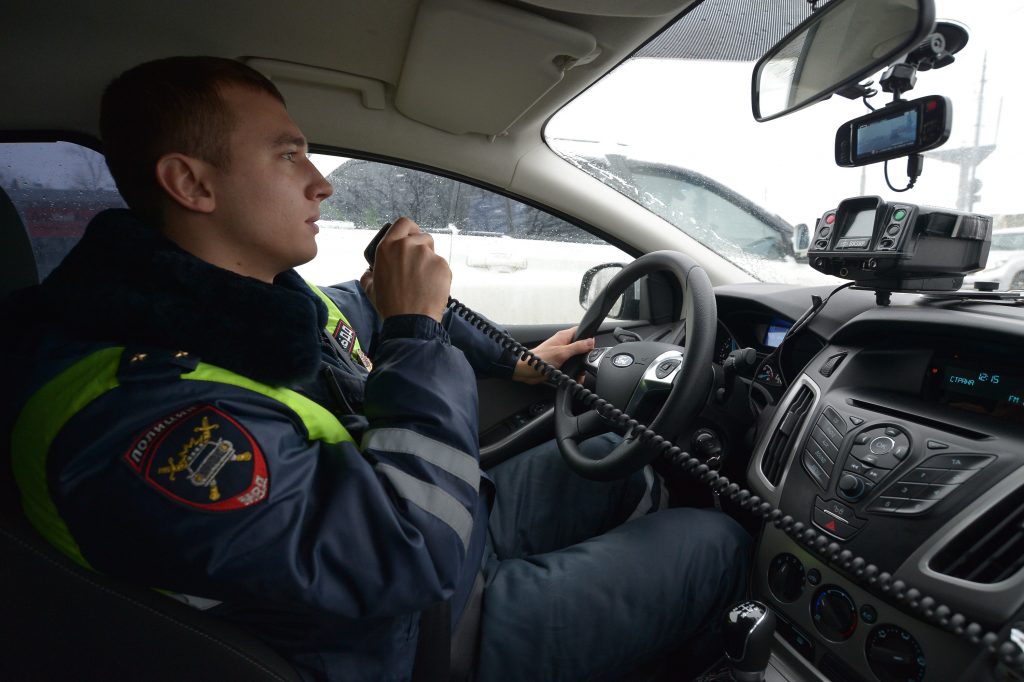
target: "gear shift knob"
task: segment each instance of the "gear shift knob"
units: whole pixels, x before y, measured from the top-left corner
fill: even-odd
[[[761,602],[748,600],[733,607],[726,615],[723,632],[726,657],[732,668],[733,678],[738,682],[759,682],[764,679],[764,674],[768,664],[776,623],[775,615]]]

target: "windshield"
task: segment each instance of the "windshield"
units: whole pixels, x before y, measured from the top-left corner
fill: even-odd
[[[864,102],[836,96],[773,122],[757,123],[751,115],[750,84],[755,60],[810,13],[807,0],[783,0],[769,22],[745,0],[706,0],[552,118],[545,131],[548,144],[559,154],[660,216],[749,273],[751,279],[789,283],[834,281],[812,270],[793,245],[792,234],[803,225],[813,227],[820,216],[847,197],[867,195],[987,214],[994,218],[993,248],[998,248],[999,230],[1024,225],[1024,196],[1017,187],[1019,171],[1024,165],[1024,97],[1016,70],[1014,34],[1024,18],[1024,3],[980,3],[967,0],[936,0],[937,17],[966,25],[971,39],[949,67],[918,73],[916,86],[905,99],[937,94],[951,98],[954,113],[951,137],[940,149],[925,153],[924,171],[912,190],[898,194],[886,186],[882,164],[842,169],[834,163],[835,130],[843,123],[868,112]],[[897,190],[907,186],[905,159],[888,162],[889,179]],[[882,108],[893,96],[882,91],[869,101]]]

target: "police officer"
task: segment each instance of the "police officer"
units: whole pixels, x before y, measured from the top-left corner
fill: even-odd
[[[469,640],[479,643],[477,679],[612,679],[703,634],[725,605],[743,592],[747,537],[722,513],[666,508],[667,497],[650,469],[613,484],[588,482],[569,474],[550,442],[483,474],[478,464],[476,374],[538,381],[537,374],[445,310],[452,273],[412,220],[399,219],[377,248],[375,269],[359,282],[323,289],[308,284],[291,269],[315,256],[319,205],[332,189],[306,157],[307,145],[275,87],[258,73],[230,59],[169,58],[135,67],[113,82],[104,95],[101,124],[108,164],[129,209],[103,212],[47,282],[12,299],[7,314],[23,331],[13,392],[12,463],[27,517],[52,544],[86,567],[171,594],[253,630],[283,652],[308,679],[404,680],[411,677],[421,612],[440,602],[450,604],[452,628],[463,624],[463,612],[480,614]],[[571,330],[555,336],[536,351],[555,365],[592,347],[592,341],[571,342]],[[617,442],[610,434],[583,445],[596,458]]]

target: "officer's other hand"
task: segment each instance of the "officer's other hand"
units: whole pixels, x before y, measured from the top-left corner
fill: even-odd
[[[594,348],[595,342],[593,338],[584,339],[573,342],[572,339],[577,327],[558,331],[550,338],[531,350],[536,355],[552,366],[559,368],[571,357],[588,352]],[[541,383],[545,380],[544,375],[531,367],[524,361],[520,360],[517,364],[513,374],[514,380],[529,384]]]
[[[426,315],[440,322],[448,299],[451,282],[451,271],[446,261],[435,253],[432,236],[422,231],[417,224],[408,218],[402,217],[395,222],[377,247],[372,277],[372,298],[382,318],[406,314],[417,314]]]

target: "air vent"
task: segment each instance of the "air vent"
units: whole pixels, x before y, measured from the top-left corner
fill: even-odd
[[[780,481],[787,460],[787,456],[792,448],[793,441],[806,419],[814,398],[814,393],[806,386],[801,386],[772,436],[761,462],[762,473],[772,486],[777,486]]]
[[[974,521],[938,553],[932,560],[930,566],[936,572],[976,583],[989,584],[1006,580],[1014,575],[1024,567],[1024,489],[1019,489]]]

